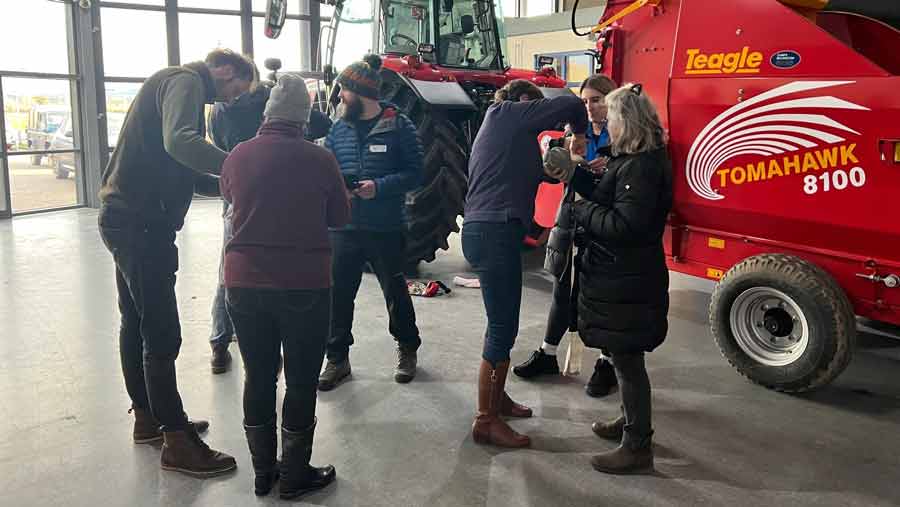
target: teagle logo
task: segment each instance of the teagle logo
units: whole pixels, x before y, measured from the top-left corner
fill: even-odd
[[[686,53],[688,58],[685,73],[689,75],[742,74],[759,73],[764,58],[762,53],[757,51],[750,51],[750,47],[744,46],[741,51],[728,53],[704,53],[699,49],[688,49]]]

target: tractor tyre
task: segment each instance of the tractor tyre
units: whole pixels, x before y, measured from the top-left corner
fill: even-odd
[[[709,317],[712,333],[722,354],[739,373],[756,383],[778,391],[796,393],[814,390],[828,384],[844,370],[851,360],[856,340],[856,328],[854,311],[845,293],[830,275],[813,264],[797,257],[780,254],[765,254],[748,258],[731,268],[715,286],[709,309]]]
[[[413,267],[423,260],[427,262],[434,261],[437,249],[449,250],[448,238],[451,233],[460,231],[456,218],[463,213],[468,181],[468,148],[466,139],[461,128],[449,119],[442,111],[431,108],[393,71],[381,69],[382,81],[381,98],[396,105],[416,126],[423,148],[424,158],[421,186],[406,195],[406,260],[408,266]]]

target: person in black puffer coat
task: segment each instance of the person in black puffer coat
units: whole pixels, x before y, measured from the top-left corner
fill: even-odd
[[[583,256],[578,303],[578,331],[588,347],[599,348],[612,358],[622,397],[623,415],[614,421],[595,423],[592,430],[601,437],[621,440],[621,446],[610,452],[592,457],[592,465],[596,470],[611,473],[637,472],[652,469],[653,465],[650,386],[643,355],[659,346],[666,337],[669,281],[662,241],[666,220],[672,205],[672,171],[665,144],[665,136],[654,106],[639,85],[627,85],[606,96],[613,157],[602,176],[596,180],[587,170],[577,168],[570,183],[584,199],[571,205],[576,223],[587,232],[587,245]]]

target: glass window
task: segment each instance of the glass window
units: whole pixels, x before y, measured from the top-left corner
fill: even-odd
[[[372,4],[367,0],[347,0],[344,4],[341,20],[335,44],[333,65],[339,71],[344,67],[354,62],[362,59],[364,55],[372,51],[372,35],[373,31],[372,14]],[[331,37],[330,31],[326,30],[322,32],[322,37]],[[322,48],[324,57],[326,45],[323,40]]]
[[[583,55],[570,55],[567,57],[566,70],[566,81],[572,86],[578,85],[591,75],[592,71],[591,72],[593,60],[591,56],[581,54]]]
[[[267,75],[263,62],[268,58],[279,58],[282,62],[282,71],[301,70],[303,65],[303,56],[301,50],[301,39],[300,34],[302,21],[287,19],[278,39],[270,39],[264,35],[264,18],[253,17],[254,59],[263,76]]]
[[[450,66],[482,68],[499,68],[500,38],[495,30],[493,0],[456,0],[452,5],[452,10],[442,10],[438,13],[439,19],[440,34],[437,46],[440,63]]]
[[[180,56],[182,64],[204,59],[211,50],[218,48],[227,48],[237,52],[241,52],[241,23],[240,16],[234,15],[192,14],[179,13],[179,22]]]
[[[240,0],[178,0],[176,5],[180,8],[186,7],[225,10],[229,10],[240,11]]]
[[[147,77],[168,65],[165,14],[161,12],[108,8],[102,8],[101,13],[104,71],[107,76],[132,77]]]
[[[147,5],[162,6],[165,4],[165,0],[114,0],[119,3],[134,4]]]
[[[39,164],[34,163],[33,156],[25,155],[12,156],[8,157],[12,209],[13,213],[78,205],[75,173],[76,167],[80,166],[80,153],[67,153],[47,157]],[[57,172],[58,165],[61,172]]]
[[[76,185],[74,176],[80,167],[80,154],[76,151],[80,145],[76,130],[73,125],[71,94],[72,82],[64,80],[21,78],[2,78],[4,106],[4,120],[7,137],[6,141],[12,156],[8,157],[12,211],[18,212],[75,205],[77,201]],[[66,153],[36,153],[15,155],[16,151],[73,150]]]
[[[0,19],[0,69],[12,71],[59,73],[64,74],[70,73],[68,54],[66,11],[68,5],[43,1],[39,2],[31,0],[4,0]]]
[[[554,9],[553,0],[524,0],[524,15],[529,17],[547,15],[552,14]]]
[[[107,120],[107,133],[108,143],[110,147],[115,147],[126,115],[134,99],[142,85],[135,83],[111,83],[107,82],[105,85]]]
[[[500,4],[500,12],[496,13],[498,17],[517,17],[517,8],[518,0],[501,0],[499,6]]]
[[[287,13],[291,15],[309,14],[306,8],[306,0],[288,0],[287,7]],[[252,10],[256,12],[265,13],[267,5],[267,0],[252,0]],[[322,5],[323,11],[326,5]],[[319,1],[317,0],[308,0],[311,1]],[[209,0],[212,1],[216,0]]]
[[[71,83],[67,80],[36,79],[26,78],[3,78],[4,117],[7,140],[10,151],[26,151],[74,148],[72,136],[64,136],[67,132],[63,127],[67,126],[72,113],[71,96]],[[35,155],[36,165],[41,163],[41,155]]]
[[[384,33],[382,34],[384,47],[386,52],[409,54],[417,54],[419,43],[433,43],[431,1],[427,0],[393,0],[386,4],[381,14],[383,21]]]

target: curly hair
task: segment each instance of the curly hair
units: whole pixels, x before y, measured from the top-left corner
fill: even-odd
[[[508,83],[503,87],[495,92],[494,99],[494,103],[501,103],[505,101],[519,102],[521,95],[527,95],[530,100],[537,100],[545,97],[538,87],[530,81],[522,79],[516,79]]]

